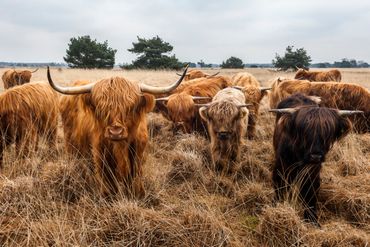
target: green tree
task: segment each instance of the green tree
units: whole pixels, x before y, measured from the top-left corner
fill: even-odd
[[[283,70],[291,69],[296,70],[297,66],[299,68],[308,68],[310,64],[311,60],[312,61],[310,56],[308,54],[307,56],[307,51],[303,48],[295,49],[297,50],[293,51],[294,46],[288,46],[286,49],[285,55],[282,57],[277,54],[276,55],[274,60],[272,60],[274,67],[279,68]]]
[[[183,67],[183,63],[179,62],[175,55],[168,55],[174,49],[169,43],[164,41],[158,36],[148,39],[137,37],[139,42],[133,43],[133,48],[127,50],[140,56],[130,65],[126,68],[158,69],[162,69],[166,68],[171,69],[179,69]]]
[[[71,38],[66,51],[67,55],[63,58],[69,67],[76,68],[113,68],[115,61],[115,55],[117,50],[113,49],[108,46],[108,40],[103,43],[98,43],[96,39],[92,40],[89,35],[88,35],[75,38]]]
[[[222,62],[221,67],[222,68],[244,68],[244,64],[242,60],[240,58],[234,57],[233,56],[227,59],[227,60]]]

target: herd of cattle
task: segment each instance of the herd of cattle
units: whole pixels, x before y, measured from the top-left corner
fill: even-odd
[[[296,73],[296,79],[277,78],[273,80],[270,87],[262,87],[254,76],[246,72],[239,73],[230,78],[216,74],[209,75],[197,70],[187,71],[187,67],[176,82],[166,87],[158,87],[134,83],[122,77],[113,77],[93,83],[78,81],[72,86],[65,87],[53,82],[48,67],[47,76],[49,84],[41,82],[29,82],[33,72],[9,70],[5,72],[2,78],[6,90],[0,94],[0,129],[2,137],[0,144],[0,169],[2,168],[4,148],[14,142],[18,153],[25,155],[37,148],[39,137],[45,136],[52,149],[56,146],[56,136],[59,113],[62,120],[66,149],[68,153],[78,157],[91,159],[93,170],[103,195],[110,195],[122,190],[126,193],[141,198],[145,193],[142,180],[142,170],[144,159],[144,151],[148,141],[148,134],[146,114],[152,111],[160,113],[171,122],[175,134],[179,129],[186,133],[197,132],[207,137],[210,141],[211,157],[216,171],[226,175],[232,173],[236,162],[240,156],[240,147],[244,139],[253,139],[256,135],[255,127],[258,122],[260,102],[264,96],[269,95],[270,111],[276,113],[275,129],[273,139],[275,158],[272,180],[274,185],[276,200],[282,200],[290,184],[300,180],[300,195],[305,205],[304,218],[318,225],[316,208],[317,196],[320,186],[320,177],[321,163],[325,160],[325,156],[335,142],[343,137],[352,129],[358,133],[370,133],[370,94],[369,90],[357,84],[340,82],[341,76],[338,70],[326,72],[311,72],[301,69]]]

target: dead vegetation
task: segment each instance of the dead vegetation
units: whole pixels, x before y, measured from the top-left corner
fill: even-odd
[[[5,150],[4,167],[0,175],[0,246],[172,246],[358,246],[370,246],[370,135],[351,134],[332,148],[323,167],[322,184],[319,201],[319,220],[323,228],[319,229],[302,221],[302,208],[292,201],[274,205],[271,179],[271,170],[273,162],[272,138],[274,118],[265,108],[266,98],[261,108],[261,116],[257,125],[256,139],[243,143],[241,159],[232,175],[222,176],[215,172],[211,162],[207,138],[194,134],[188,135],[172,133],[169,122],[156,113],[149,114],[150,142],[146,152],[147,156],[144,168],[145,199],[139,200],[129,200],[123,195],[118,195],[113,198],[101,198],[97,193],[89,162],[66,157],[60,138],[58,145],[58,153],[50,153],[45,144],[30,157],[23,158],[17,157],[12,149]],[[260,76],[270,77],[270,71]],[[368,73],[368,85],[370,85],[370,78]],[[64,76],[69,71],[63,71]]]

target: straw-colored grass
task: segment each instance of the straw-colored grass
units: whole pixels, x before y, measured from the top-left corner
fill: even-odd
[[[65,154],[62,132],[59,128],[58,152],[50,153],[44,142],[36,153],[24,158],[16,154],[12,146],[5,150],[4,167],[0,174],[0,246],[344,246],[370,246],[370,134],[351,134],[335,145],[328,155],[322,171],[322,187],[319,198],[319,218],[321,230],[302,220],[302,209],[294,196],[284,203],[275,205],[273,201],[274,193],[271,180],[272,165],[274,161],[272,143],[274,116],[268,112],[267,99],[263,99],[260,115],[257,125],[256,140],[246,141],[242,146],[241,160],[236,166],[234,174],[223,176],[213,171],[207,138],[193,134],[187,135],[182,134],[174,135],[171,130],[171,124],[159,114],[148,113],[150,140],[146,153],[147,158],[143,168],[146,196],[140,200],[128,199],[121,194],[109,199],[101,198],[97,192],[89,161],[75,159]],[[128,71],[53,69],[52,74],[55,81],[66,84],[79,79],[94,81],[112,76],[124,76],[132,80],[159,85],[170,83],[178,78],[173,71]],[[354,81],[370,88],[370,70],[343,70],[343,81]],[[246,70],[255,75],[265,87],[268,81],[277,76],[293,77],[293,73],[273,72],[261,69]],[[45,68],[34,73],[33,81],[46,80]],[[222,70],[221,74],[230,76],[240,70]]]

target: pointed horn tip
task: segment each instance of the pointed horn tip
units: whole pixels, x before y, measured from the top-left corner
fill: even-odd
[[[363,111],[355,110],[338,110],[339,115],[343,116],[357,114],[361,114],[365,113]]]
[[[260,90],[263,91],[271,90],[273,88],[271,87],[261,87]]]
[[[168,101],[169,99],[169,97],[165,97],[161,98],[156,98],[155,101]]]

